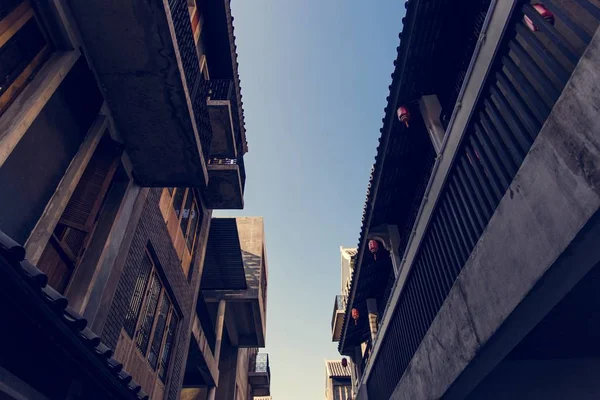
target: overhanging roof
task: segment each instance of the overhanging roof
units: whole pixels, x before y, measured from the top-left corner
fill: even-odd
[[[123,365],[112,357],[113,353],[87,325],[87,321],[70,307],[67,299],[47,284],[48,280],[46,275],[25,259],[25,249],[0,231],[0,299],[4,306],[15,310],[20,309],[18,313],[24,321],[30,318],[37,329],[43,328],[44,337],[39,337],[40,341],[46,341],[59,348],[68,355],[64,360],[56,360],[57,368],[61,368],[62,364],[76,362],[91,377],[115,399],[132,400],[148,400],[149,396],[141,390],[141,386],[135,383],[130,375],[123,369]],[[20,326],[15,326],[15,320],[5,329],[18,330]],[[41,359],[47,354],[40,354]],[[29,328],[26,333],[31,334]],[[50,355],[50,348],[46,351]]]
[[[341,360],[327,360],[326,365],[328,377],[335,377],[344,378],[344,377],[351,378],[351,369],[350,365],[343,367]]]
[[[450,2],[446,0],[410,0],[405,3],[406,15],[402,20],[403,29],[399,36],[401,40],[397,50],[398,54],[394,64],[395,68],[391,76],[392,82],[389,87],[390,93],[387,97],[387,105],[384,110],[383,126],[380,130],[381,134],[374,163],[371,171],[363,213],[361,231],[359,235],[357,261],[352,277],[352,281],[338,350],[343,354],[349,354],[346,348],[346,337],[349,325],[348,319],[359,284],[369,228],[383,222],[376,221],[378,214],[378,195],[385,184],[383,170],[388,154],[393,161],[399,159],[404,155],[397,153],[391,154],[390,149],[392,141],[398,142],[398,135],[404,134],[396,115],[397,106],[406,105],[422,95],[430,93],[433,87],[431,76],[434,53],[439,50],[442,38],[440,34],[443,19],[451,18],[443,12]],[[411,143],[405,141],[398,149],[402,150]],[[361,338],[366,330],[355,333]],[[397,190],[406,189],[395,184]],[[403,172],[410,174],[410,168]],[[393,190],[392,186],[387,185],[389,189]],[[379,206],[380,210],[386,208]]]
[[[212,218],[202,276],[201,287],[202,290],[245,290],[247,285],[236,218]]]

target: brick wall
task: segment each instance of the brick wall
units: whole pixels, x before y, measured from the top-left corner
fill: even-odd
[[[147,244],[151,244],[156,253],[159,263],[157,267],[162,269],[166,278],[164,284],[170,287],[177,303],[183,313],[178,330],[175,349],[171,356],[170,368],[173,370],[167,383],[166,398],[175,400],[182,383],[190,336],[191,322],[199,287],[199,275],[203,253],[201,249],[205,243],[203,239],[206,235],[200,235],[192,264],[191,277],[190,281],[183,273],[180,261],[174,249],[162,215],[159,208],[159,202],[162,189],[151,189],[146,202],[126,259],[122,274],[101,335],[104,342],[112,348],[116,347],[120,332],[124,324],[136,278],[143,267],[142,261]],[[204,217],[203,230],[207,230],[210,213]]]

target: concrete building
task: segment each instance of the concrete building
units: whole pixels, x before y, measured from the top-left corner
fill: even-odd
[[[352,386],[350,368],[349,364],[344,365],[344,363],[340,360],[325,360],[326,372],[326,381],[325,400],[352,400]]]
[[[267,281],[264,236],[245,239],[244,231],[262,232],[262,219],[239,220],[240,238],[218,222],[211,224],[213,209],[242,209],[245,183],[244,155],[247,147],[230,1],[171,0],[160,3],[74,0],[51,1],[7,0],[0,3],[0,270],[0,316],[11,323],[11,329],[3,329],[0,350],[0,397],[4,398],[177,399],[188,382],[188,369],[209,365],[206,381],[190,381],[208,388],[210,398],[231,398],[228,393],[218,397],[219,376],[224,388],[232,385],[231,373],[249,367],[258,347],[264,347]],[[225,287],[212,280],[214,263],[225,262],[221,276]],[[251,390],[248,376],[238,384],[241,394]],[[218,234],[232,234],[229,247],[223,247]],[[228,288],[227,281],[244,286]]]
[[[351,285],[351,281],[357,252],[357,248],[346,248],[340,245],[341,265],[340,277],[341,276],[340,294],[335,296],[331,327],[332,331],[332,341],[337,342],[339,341],[344,318],[344,314],[347,302],[347,298]]]
[[[376,160],[371,174],[353,275],[339,338],[339,352],[352,359],[357,371],[356,399],[485,399],[498,398],[591,399],[600,397],[600,387],[594,373],[599,362],[600,304],[595,288],[600,271],[599,229],[600,97],[600,3],[594,0],[489,1],[408,0]]]
[[[183,385],[182,399],[191,400],[231,400],[247,400],[257,396],[270,395],[270,369],[268,355],[258,352],[258,348],[265,347],[268,268],[263,219],[259,217],[240,217],[236,218],[212,218],[200,288],[202,294],[197,303]]]

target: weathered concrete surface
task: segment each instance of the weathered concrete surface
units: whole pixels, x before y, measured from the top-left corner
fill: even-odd
[[[436,318],[392,396],[393,399],[437,399],[441,397],[515,310],[569,245],[600,206],[600,70],[600,33],[597,32],[529,153]],[[579,247],[576,254],[568,254],[572,261],[581,256],[572,266],[562,266],[551,282],[549,294],[556,294],[558,289],[566,293],[600,258],[597,244],[586,235],[587,249]],[[527,302],[529,314],[519,315],[520,331],[511,339],[517,341],[527,333],[559,299],[545,299],[534,306]],[[498,363],[509,349],[496,347],[494,362]],[[530,295],[544,294],[543,287]]]
[[[466,400],[500,400],[509,399],[513,400],[530,399],[559,400],[569,399],[586,400],[595,400],[600,398],[600,381],[597,374],[600,369],[600,359],[560,359],[556,360],[540,360],[506,361],[500,364]]]
[[[182,58],[196,57],[190,63],[199,63],[196,53],[181,54],[175,40],[172,16],[166,1],[155,1],[135,0],[131,1],[113,0],[96,1],[80,0],[70,0],[69,5],[76,20],[85,46],[85,53],[99,81],[100,85],[132,162],[136,182],[143,186],[205,186],[209,177],[203,156],[198,131],[193,115],[192,102],[183,70]]]

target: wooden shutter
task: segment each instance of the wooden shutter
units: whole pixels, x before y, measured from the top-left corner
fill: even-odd
[[[167,295],[163,295],[159,312],[157,319],[153,337],[151,343],[148,355],[148,360],[153,370],[156,370],[157,365],[162,344],[166,325],[167,325],[167,319],[169,315],[169,311],[171,307],[171,303]]]
[[[162,284],[157,274],[154,273],[151,280],[151,283],[148,288],[147,300],[144,307],[144,311],[141,317],[141,322],[135,336],[136,347],[139,349],[142,355],[146,355],[153,327],[160,296],[161,296]]]
[[[175,334],[178,322],[178,318],[174,310],[171,314],[171,316],[168,329],[167,334],[160,359],[158,375],[161,381],[165,382],[168,372],[168,368],[175,339]]]
[[[119,162],[119,156],[120,152],[113,142],[106,136],[99,144],[82,175],[38,263],[38,267],[48,275],[50,285],[63,294],[72,274],[81,259],[90,239],[102,205]]]

